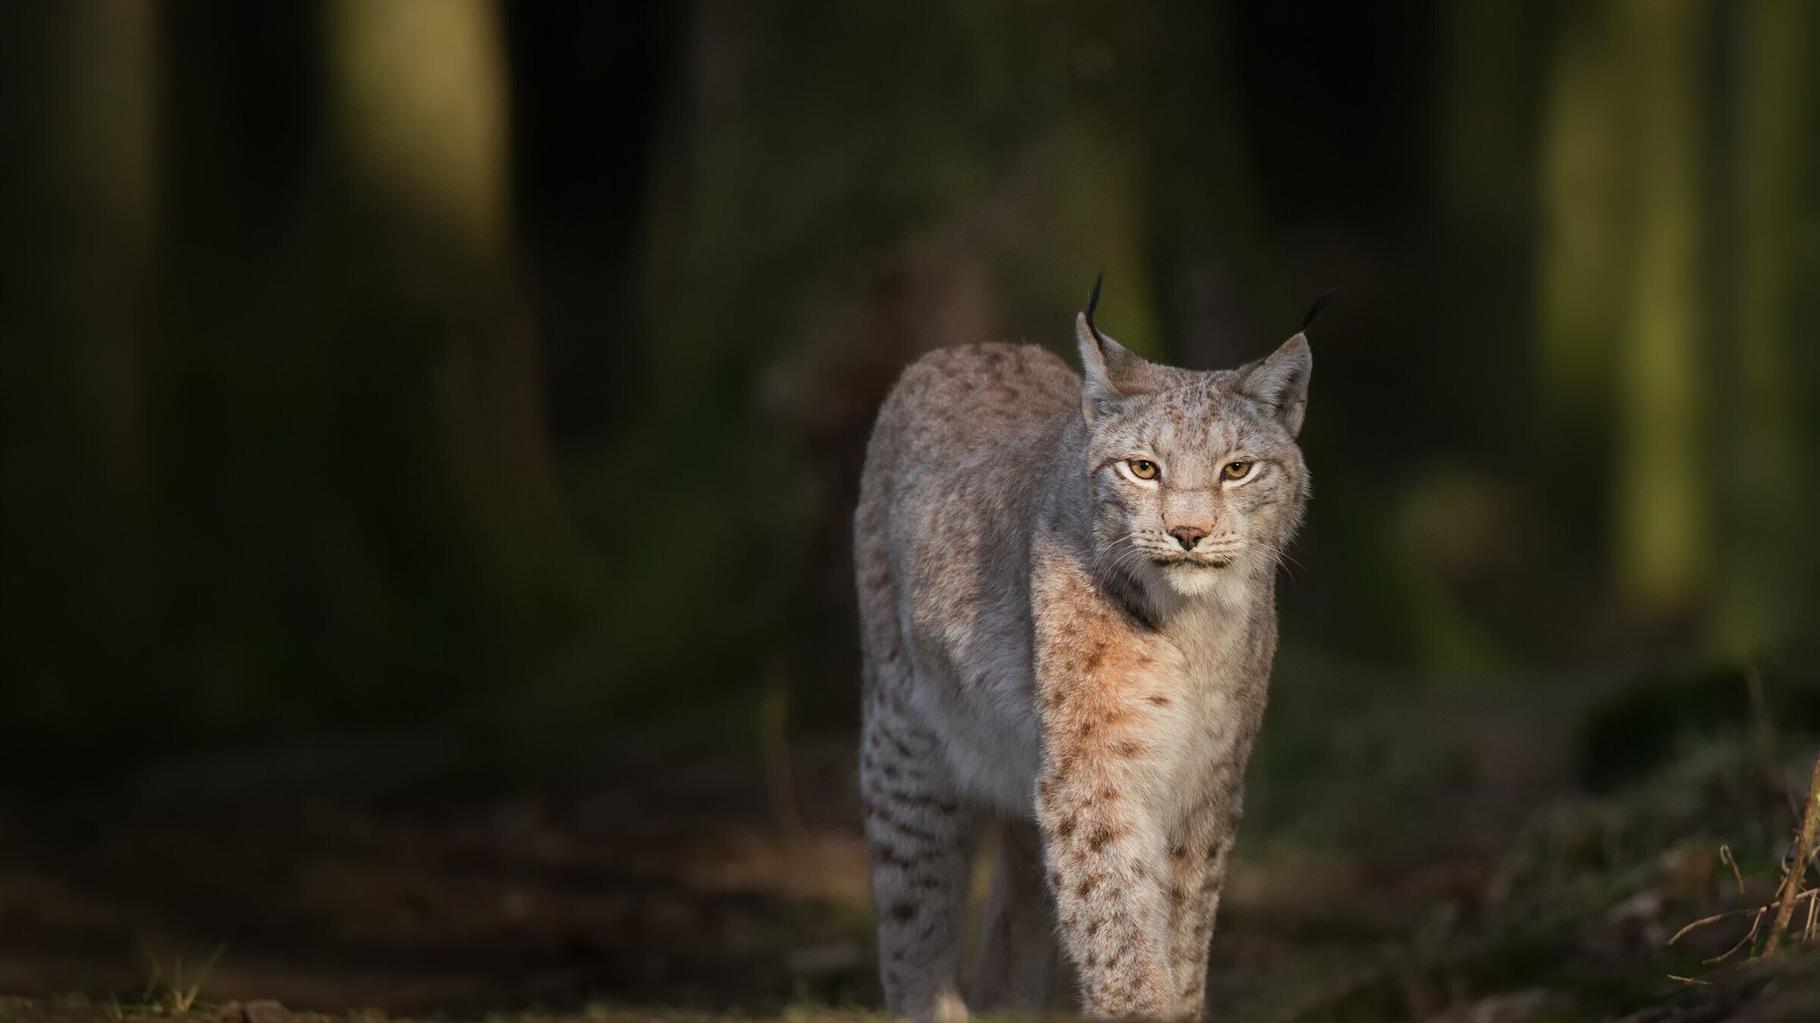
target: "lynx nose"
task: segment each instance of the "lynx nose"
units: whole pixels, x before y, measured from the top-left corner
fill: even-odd
[[[1207,535],[1209,530],[1197,527],[1184,525],[1173,527],[1168,530],[1169,534],[1174,537],[1184,551],[1191,551],[1199,541]]]

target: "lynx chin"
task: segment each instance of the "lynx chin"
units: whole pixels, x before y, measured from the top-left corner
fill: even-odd
[[[1243,776],[1264,708],[1276,641],[1275,576],[1310,493],[1308,473],[1295,439],[1303,422],[1312,357],[1303,332],[1265,358],[1232,370],[1192,371],[1149,363],[1101,333],[1092,320],[1099,289],[1075,323],[1083,377],[1041,347],[983,344],[934,351],[907,368],[885,401],[870,439],[855,522],[855,555],[864,660],[861,773],[884,993],[892,1016],[958,1021],[974,1008],[1043,1010],[1060,978],[1070,978],[1086,1014],[1102,1017],[1198,1018],[1203,1012],[1209,942],[1241,810]],[[958,961],[975,838],[995,822],[1002,832],[977,963],[964,1001]]]

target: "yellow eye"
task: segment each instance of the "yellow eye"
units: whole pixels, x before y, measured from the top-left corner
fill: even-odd
[[[1221,473],[1226,480],[1238,480],[1243,478],[1251,471],[1252,462],[1236,461],[1225,465]]]
[[[1155,480],[1159,474],[1159,468],[1151,461],[1139,459],[1129,460],[1127,464],[1132,475],[1141,480]]]

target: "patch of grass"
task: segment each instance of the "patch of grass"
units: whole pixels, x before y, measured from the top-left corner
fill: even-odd
[[[174,954],[167,963],[154,952],[149,943],[141,941],[141,953],[145,961],[147,979],[137,1000],[124,1004],[115,999],[107,1006],[109,1019],[117,1021],[133,1016],[157,1015],[171,1017],[185,1016],[198,1006],[198,1000],[208,977],[226,950],[225,945],[217,945],[198,970],[187,978],[182,954]]]

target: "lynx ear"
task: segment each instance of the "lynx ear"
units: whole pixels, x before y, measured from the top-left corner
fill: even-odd
[[[1309,381],[1312,364],[1312,354],[1305,333],[1298,332],[1266,358],[1243,366],[1237,372],[1236,390],[1257,400],[1280,422],[1292,437],[1297,435],[1304,421]]]
[[[1092,319],[1100,293],[1100,281],[1096,280],[1087,308],[1077,316],[1076,331],[1084,378],[1082,398],[1084,415],[1090,421],[1114,408],[1119,398],[1143,392],[1150,363],[1098,330]]]

